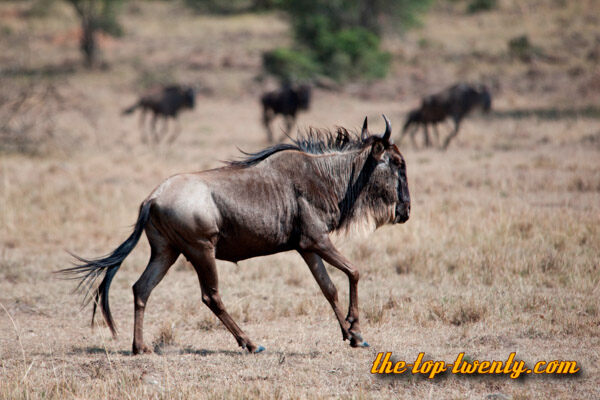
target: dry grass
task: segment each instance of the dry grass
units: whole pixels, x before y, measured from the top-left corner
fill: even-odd
[[[62,112],[54,118],[55,138],[38,153],[3,152],[0,156],[0,361],[0,398],[479,398],[498,393],[517,399],[548,398],[598,398],[600,308],[598,297],[600,258],[600,132],[597,118],[574,115],[551,119],[533,115],[516,118],[500,112],[538,108],[557,109],[599,104],[597,92],[583,90],[598,74],[588,54],[599,44],[590,27],[599,13],[593,1],[585,13],[573,2],[537,2],[535,10],[518,2],[501,1],[501,10],[474,16],[461,15],[459,6],[437,7],[421,28],[404,38],[405,47],[388,40],[399,61],[390,79],[370,85],[351,85],[344,93],[316,92],[314,108],[300,117],[300,125],[359,127],[366,113],[375,130],[384,126],[378,115],[386,112],[398,130],[405,110],[415,105],[419,95],[453,80],[496,77],[500,82],[494,119],[470,118],[447,153],[404,147],[414,211],[407,225],[384,227],[370,236],[336,240],[343,252],[361,267],[360,297],[363,332],[372,348],[356,350],[343,343],[332,312],[298,254],[283,254],[232,264],[219,262],[221,295],[232,316],[266,352],[257,356],[245,354],[202,302],[195,274],[181,259],[152,294],[146,314],[146,342],[155,345],[157,355],[130,356],[133,315],[131,287],[145,266],[150,251],[144,240],[125,262],[111,288],[111,305],[121,336],[113,341],[103,323],[90,331],[90,309],[80,311],[78,298],[72,296],[73,282],[57,280],[51,272],[69,264],[66,249],[85,256],[104,254],[128,236],[140,202],[163,178],[177,172],[210,168],[237,154],[236,145],[249,151],[265,146],[256,97],[262,86],[252,79],[258,70],[261,50],[286,41],[286,25],[276,16],[195,17],[166,2],[143,2],[127,12],[126,27],[130,40],[113,40],[105,44],[105,56],[112,68],[107,71],[85,71],[75,66],[70,73],[47,79],[62,81],[61,93],[84,97],[78,104],[96,114],[94,129],[76,113]],[[505,359],[511,351],[529,363],[542,359],[578,360],[584,373],[572,379],[528,378],[524,380],[449,377],[430,381],[414,377],[378,379],[368,373],[378,351],[393,351],[396,359],[412,360],[423,350],[431,359],[452,361],[462,350],[472,359]],[[193,113],[182,114],[183,133],[173,147],[151,148],[140,144],[136,118],[120,118],[120,110],[134,100],[137,88],[165,76],[206,86]],[[44,18],[24,19],[9,11],[25,7],[25,2],[0,3],[0,22],[9,34],[0,44],[3,66],[24,65],[35,70],[77,59],[76,44],[58,17],[73,21],[61,6]],[[522,32],[552,55],[568,51],[563,61],[536,61],[527,66],[505,57],[507,39]],[[344,305],[347,300],[347,281],[341,273],[330,269]],[[158,35],[165,14],[177,22],[175,29]],[[562,42],[564,25],[572,37],[583,37],[578,46]],[[581,74],[568,73],[575,64],[584,66]]]

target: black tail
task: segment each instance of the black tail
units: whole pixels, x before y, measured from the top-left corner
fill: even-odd
[[[138,102],[136,103],[130,107],[127,108],[122,111],[123,116],[124,115],[127,115],[133,113],[140,105],[140,103]]]
[[[110,254],[103,258],[89,260],[70,253],[83,264],[78,264],[74,267],[61,270],[56,272],[67,276],[72,279],[82,279],[75,290],[85,292],[83,303],[84,307],[92,298],[92,290],[96,279],[105,273],[104,277],[100,285],[93,292],[94,300],[92,320],[93,327],[96,308],[100,301],[100,306],[106,322],[114,337],[116,334],[116,328],[110,311],[108,294],[111,282],[123,261],[135,247],[140,238],[145,226],[148,221],[150,213],[151,201],[146,201],[140,207],[139,215],[133,233],[118,247]]]

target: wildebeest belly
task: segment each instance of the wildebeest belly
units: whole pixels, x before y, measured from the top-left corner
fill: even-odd
[[[219,259],[236,262],[237,261],[254,257],[267,255],[296,248],[299,241],[299,236],[295,231],[292,221],[285,221],[286,218],[277,218],[273,215],[267,215],[260,218],[253,218],[246,220],[239,220],[223,221],[219,231],[218,238],[216,244],[216,257]]]
[[[264,256],[280,252],[292,250],[296,247],[291,242],[283,243],[269,243],[246,236],[239,240],[224,239],[219,241],[216,248],[216,258],[222,260],[235,262],[255,257]]]

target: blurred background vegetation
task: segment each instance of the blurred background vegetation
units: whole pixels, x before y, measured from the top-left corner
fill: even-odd
[[[392,56],[381,48],[382,35],[386,32],[400,33],[419,23],[419,18],[428,8],[433,0],[219,0],[182,0],[184,5],[197,13],[228,15],[251,12],[278,11],[288,19],[292,28],[293,42],[290,46],[276,48],[263,54],[263,72],[284,81],[310,80],[319,77],[330,78],[338,82],[345,82],[351,79],[370,79],[386,77]],[[87,67],[98,65],[98,53],[97,36],[100,32],[112,36],[122,36],[124,32],[119,20],[119,14],[127,0],[37,0],[32,7],[31,14],[44,14],[55,2],[64,1],[72,6],[80,20],[81,30],[80,49]],[[493,0],[472,0],[476,8],[489,7]]]
[[[418,14],[426,10],[431,0],[349,0],[281,0],[279,7],[289,15],[292,28],[294,42],[291,47],[279,48],[264,54],[263,65],[266,72],[285,80],[306,79],[321,75],[340,81],[361,78],[371,79],[384,77],[387,73],[391,58],[389,53],[381,49],[381,37],[385,30],[401,31],[418,23]]]

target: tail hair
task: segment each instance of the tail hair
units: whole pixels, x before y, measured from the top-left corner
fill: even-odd
[[[122,111],[122,115],[127,115],[133,113],[140,105],[140,103],[139,102],[127,108]]]
[[[81,279],[75,290],[84,294],[83,302],[82,306],[84,307],[93,299],[92,327],[93,327],[97,306],[100,305],[103,316],[113,336],[116,337],[117,332],[115,324],[111,314],[108,297],[110,285],[121,264],[134,248],[139,240],[150,215],[151,201],[147,201],[141,204],[139,215],[134,230],[128,238],[111,253],[104,257],[96,259],[86,259],[69,252],[75,258],[81,263],[73,267],[60,270],[56,272],[69,279]],[[104,273],[104,278],[98,287],[94,289],[96,280]]]

